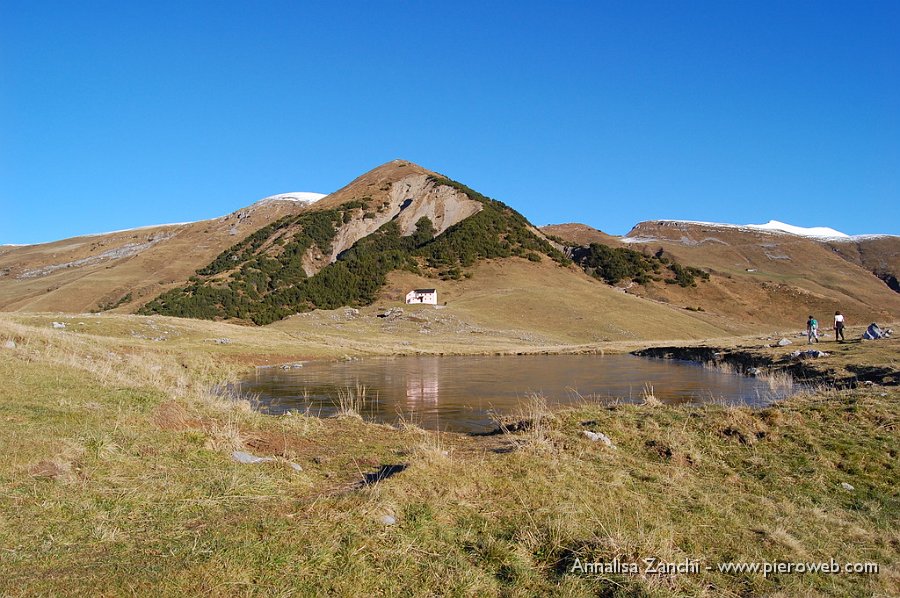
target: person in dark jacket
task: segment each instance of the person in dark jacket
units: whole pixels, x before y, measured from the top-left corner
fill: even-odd
[[[844,330],[845,324],[844,317],[840,311],[836,311],[834,317],[834,321],[835,341],[840,342],[844,342]]]

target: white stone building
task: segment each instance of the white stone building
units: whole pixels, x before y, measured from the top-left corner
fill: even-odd
[[[416,289],[409,292],[406,296],[406,304],[426,304],[437,305],[437,293],[436,289]]]

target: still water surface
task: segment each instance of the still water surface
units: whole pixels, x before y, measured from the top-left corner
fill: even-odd
[[[540,355],[500,357],[494,356],[376,358],[345,362],[308,362],[302,368],[286,370],[276,368],[258,369],[254,377],[241,381],[240,392],[258,395],[262,411],[274,414],[297,411],[325,417],[337,414],[338,392],[350,389],[355,395],[358,384],[365,386],[367,399],[363,414],[366,419],[388,423],[410,421],[425,428],[462,432],[486,431],[494,428],[491,413],[513,413],[533,393],[541,393],[551,405],[566,405],[586,399],[606,401],[640,401],[650,385],[656,398],[667,404],[713,402],[763,404],[784,396],[758,379],[709,370],[686,362],[642,358],[628,355]]]

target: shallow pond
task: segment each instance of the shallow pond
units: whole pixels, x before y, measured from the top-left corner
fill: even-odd
[[[640,402],[648,390],[663,403],[716,403],[761,405],[786,396],[785,390],[773,390],[766,382],[753,378],[711,370],[686,362],[643,358],[627,355],[539,355],[501,357],[493,356],[376,358],[342,362],[309,362],[297,369],[259,368],[255,375],[241,382],[239,392],[258,396],[260,411],[274,414],[297,411],[325,417],[338,414],[340,397],[357,396],[360,387],[365,387],[365,402],[360,410],[366,419],[389,423],[407,421],[425,428],[462,432],[481,432],[496,428],[492,414],[514,414],[532,394],[542,394],[550,405],[564,405],[586,400]]]

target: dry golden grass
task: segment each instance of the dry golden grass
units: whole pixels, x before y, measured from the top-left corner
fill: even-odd
[[[523,408],[521,431],[481,438],[427,432],[410,425],[393,428],[350,418],[269,417],[209,394],[210,386],[227,379],[238,365],[229,359],[238,341],[249,344],[256,328],[226,347],[203,341],[210,331],[232,330],[228,325],[157,320],[157,327],[173,326],[172,341],[137,340],[127,332],[147,319],[103,316],[90,332],[56,331],[40,318],[2,316],[0,342],[15,340],[16,349],[1,349],[0,446],[15,447],[0,464],[0,594],[7,595],[288,595],[605,595],[612,596],[893,595],[900,591],[896,479],[898,435],[895,386],[847,391],[820,390],[765,409],[583,404],[572,410],[554,411],[538,396]],[[576,558],[591,562],[652,557],[667,560],[696,559],[711,566],[724,561],[840,560],[880,563],[879,575],[791,575],[727,574],[712,570],[690,575],[591,575],[572,571]],[[868,354],[870,367],[897,367],[893,342],[880,345],[849,344],[841,362],[849,367]],[[257,465],[235,464],[229,454],[237,448],[275,460]],[[586,438],[584,430],[607,434],[616,448]],[[280,339],[256,347],[258,353],[281,351]]]

